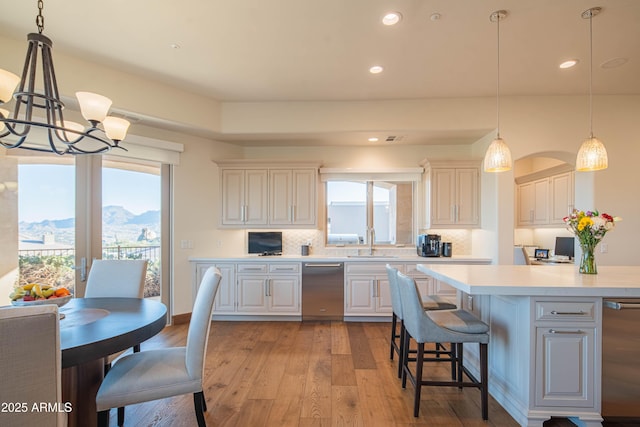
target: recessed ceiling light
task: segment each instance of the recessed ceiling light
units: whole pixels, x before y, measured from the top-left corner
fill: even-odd
[[[382,66],[379,66],[378,65],[370,67],[369,72],[372,74],[377,74],[382,73],[383,69],[384,70]]]
[[[440,20],[440,19],[442,15],[439,13],[435,12],[430,15],[430,20],[435,22],[436,21]]]
[[[176,43],[172,43],[168,45],[170,46],[169,47],[173,49],[180,49],[180,45]]]
[[[367,141],[372,142],[376,142],[380,140],[376,137],[371,137],[367,139],[369,140]]]
[[[564,69],[570,68],[575,66],[575,65],[580,61],[576,59],[572,59],[562,62],[559,66],[559,68]]]
[[[601,68],[608,69],[615,68],[623,65],[627,63],[629,59],[621,57],[616,57],[618,58],[613,58],[608,60],[601,64]]]
[[[382,19],[382,23],[385,25],[390,26],[397,24],[402,19],[402,15],[398,12],[392,12],[385,14]]]

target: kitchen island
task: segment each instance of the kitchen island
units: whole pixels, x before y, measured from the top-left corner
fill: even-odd
[[[570,418],[576,425],[590,427],[601,426],[602,344],[602,325],[603,299],[611,297],[640,298],[640,267],[599,267],[599,275],[580,275],[575,265],[549,267],[498,265],[421,265],[416,266],[421,272],[458,290],[458,303],[491,325],[491,336],[489,354],[489,388],[492,395],[522,426],[537,427],[552,416]],[[471,371],[477,373],[477,355],[465,348],[465,357]]]

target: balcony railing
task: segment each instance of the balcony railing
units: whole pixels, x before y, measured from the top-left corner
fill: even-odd
[[[74,292],[75,276],[74,268],[75,262],[75,248],[51,248],[49,249],[37,249],[19,250],[19,259],[20,273],[18,279],[18,285],[30,283],[48,284],[54,286],[65,286]],[[112,246],[103,248],[102,259],[147,259],[148,263],[144,295],[146,297],[160,296],[160,246]]]

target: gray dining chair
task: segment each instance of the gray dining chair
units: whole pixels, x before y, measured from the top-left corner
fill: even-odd
[[[206,403],[202,385],[205,359],[214,301],[221,278],[221,273],[217,268],[211,267],[205,272],[198,290],[188,330],[186,346],[148,350],[123,356],[115,362],[105,377],[97,393],[96,400],[99,426],[109,426],[109,409],[190,393],[193,393],[196,418],[199,427],[205,427],[204,411],[206,411]]]
[[[398,270],[387,263],[386,268],[389,283],[392,306],[392,320],[390,342],[390,359],[394,360],[394,354],[397,354],[399,359],[398,368],[398,378],[400,378],[402,373],[402,362],[401,357],[405,343],[404,337],[405,329],[403,318],[401,299],[397,282],[397,276]],[[442,310],[457,309],[456,305],[437,295],[429,295],[423,299],[423,306],[425,310]],[[451,360],[451,352],[454,349],[447,350],[442,343],[435,343],[435,351],[428,352],[436,355],[436,361],[442,361]],[[452,361],[452,375],[455,375],[455,366]],[[441,358],[442,355],[448,355],[450,358]]]
[[[59,427],[67,425],[67,417],[64,411],[71,408],[59,407],[60,412],[48,410],[34,410],[34,406],[39,409],[42,403],[65,405],[62,397],[60,332],[57,305],[42,305],[19,307],[0,307],[0,388],[0,400],[3,404],[3,409],[0,415],[0,424],[4,427]]]
[[[414,279],[401,273],[397,274],[406,331],[405,336],[406,343],[402,361],[403,366],[402,387],[406,387],[407,377],[414,386],[414,417],[419,415],[421,391],[422,386],[476,387],[480,389],[482,420],[488,420],[488,358],[489,326],[469,312],[461,309],[449,310],[425,311],[422,302],[419,291],[415,283]],[[423,379],[423,366],[425,350],[425,343],[439,343],[449,343],[456,346],[455,357],[457,365],[457,379],[451,381],[429,380]],[[478,343],[480,352],[480,380],[476,379],[463,364],[463,343]],[[409,365],[408,351],[410,339],[414,339],[417,344],[417,354],[415,360],[415,373],[411,372]],[[464,381],[464,375],[468,376],[469,381]]]

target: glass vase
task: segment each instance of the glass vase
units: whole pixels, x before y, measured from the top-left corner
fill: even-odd
[[[597,274],[597,268],[595,260],[595,248],[597,244],[580,243],[582,254],[579,269],[580,274]]]

